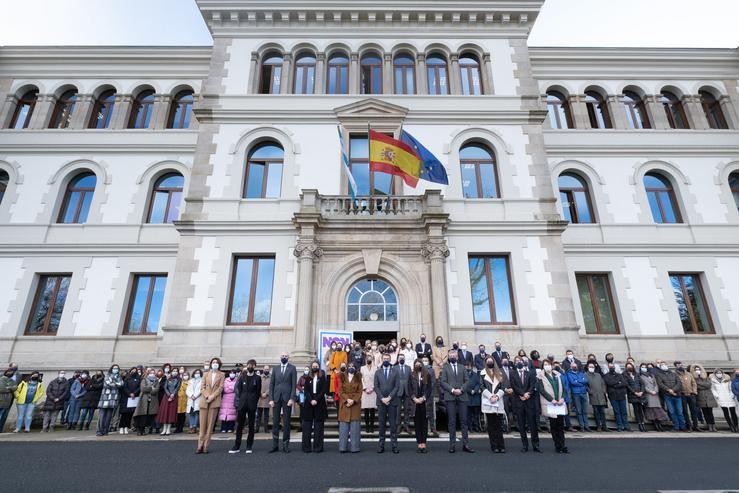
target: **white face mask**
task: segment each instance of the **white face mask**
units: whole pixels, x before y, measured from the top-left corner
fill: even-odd
[[[666,371],[668,370],[668,366],[665,364],[661,364],[660,367],[661,370]]]
[[[462,345],[461,348],[464,352],[465,351],[467,350],[467,346],[466,345]]]
[[[588,372],[593,373],[595,372],[595,368],[593,367],[589,367],[588,370]]]
[[[218,370],[219,368],[219,364],[217,363],[213,363],[211,366],[212,369],[214,370]]]
[[[545,372],[551,372],[552,368],[550,365],[544,365],[543,368]]]

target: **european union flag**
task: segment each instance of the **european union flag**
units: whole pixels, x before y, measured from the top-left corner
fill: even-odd
[[[413,148],[419,156],[422,162],[421,166],[420,179],[435,183],[449,185],[448,177],[445,169],[441,162],[427,149],[417,140],[405,130],[401,130],[400,140]]]

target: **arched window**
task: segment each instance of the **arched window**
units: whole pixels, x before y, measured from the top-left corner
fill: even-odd
[[[465,198],[500,198],[495,158],[494,153],[485,146],[477,143],[471,143],[463,145],[459,152],[462,178],[463,192]]]
[[[653,218],[656,223],[681,223],[682,221],[675,194],[672,185],[668,179],[657,173],[647,173],[644,177],[643,181]]]
[[[104,129],[109,127],[115,103],[116,94],[114,90],[108,90],[103,92],[102,92],[95,102],[88,128]]]
[[[702,105],[704,111],[710,128],[715,129],[728,129],[728,125],[721,107],[720,102],[714,95],[707,91],[699,91],[699,93]]]
[[[690,129],[683,105],[679,98],[672,93],[667,91],[663,91],[660,100],[663,105],[664,110],[669,123],[670,127],[674,129]]]
[[[184,129],[189,128],[194,100],[194,92],[191,90],[183,90],[176,94],[172,102],[168,124],[168,128],[178,129]]]
[[[382,68],[383,62],[382,57],[377,53],[371,52],[363,55],[360,62],[361,68],[361,94],[380,94],[383,92],[382,83]]]
[[[647,129],[651,128],[650,122],[648,117],[643,99],[639,95],[632,91],[624,91],[623,96],[625,111],[630,128],[635,129]]]
[[[9,176],[7,172],[3,170],[0,170],[0,204],[1,204],[9,182]]]
[[[14,129],[23,129],[28,127],[36,103],[38,98],[38,90],[36,89],[25,92],[17,104],[13,116],[10,123],[9,128]]]
[[[137,129],[149,128],[155,100],[155,94],[153,90],[144,90],[137,95],[133,102],[129,119],[128,128]]]
[[[573,173],[564,173],[558,177],[558,184],[563,211],[564,218],[570,223],[595,223],[591,200],[587,184],[581,177]]]
[[[400,54],[395,56],[393,63],[394,71],[394,78],[395,94],[405,94],[403,95],[415,94],[415,59],[409,54]]]
[[[298,56],[295,65],[294,94],[312,94],[314,93],[316,62],[316,57],[310,53],[304,53],[299,55]]]
[[[355,284],[348,292],[346,307],[346,322],[369,322],[398,321],[398,303],[396,293],[388,283],[379,279],[364,279]]]
[[[612,125],[608,108],[607,102],[604,97],[597,92],[592,90],[585,92],[585,101],[591,128],[596,128],[601,129],[608,128],[612,128]]]
[[[331,55],[328,61],[326,94],[348,94],[348,81],[349,59],[344,53],[336,53]]]
[[[459,59],[460,77],[463,95],[479,95],[483,93],[482,82],[481,77],[480,64],[476,56],[471,54],[463,54]]]
[[[78,175],[68,184],[58,219],[57,223],[74,224],[82,224],[86,222],[89,212],[96,184],[96,174],[89,172],[85,172]]]
[[[244,189],[243,194],[244,198],[280,198],[283,167],[283,158],[284,152],[282,148],[279,144],[272,142],[266,142],[255,147],[249,154],[247,165]]]
[[[183,193],[184,179],[182,175],[178,173],[170,173],[163,176],[156,181],[152,189],[150,200],[150,204],[147,222],[154,224],[162,224],[171,223],[179,218],[181,202]]]
[[[548,91],[546,101],[547,101],[548,115],[551,128],[558,129],[568,129],[573,127],[569,103],[563,94],[557,91]]]
[[[427,57],[426,61],[428,85],[429,94],[434,95],[449,95],[449,89],[447,63],[446,58],[440,54],[432,54]]]
[[[260,94],[279,94],[280,92],[282,66],[283,64],[283,56],[278,53],[269,53],[263,58],[260,76],[259,91]]]
[[[68,128],[71,123],[71,119],[75,108],[77,97],[77,90],[68,90],[59,97],[55,105],[49,125],[49,128]]]
[[[734,198],[737,209],[739,212],[739,171],[735,171],[730,174],[729,179],[729,184],[732,194]]]

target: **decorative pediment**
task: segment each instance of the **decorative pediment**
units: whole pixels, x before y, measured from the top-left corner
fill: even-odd
[[[389,130],[399,127],[406,116],[408,112],[407,108],[374,98],[368,98],[350,104],[335,108],[334,112],[341,124],[348,129],[360,128],[366,128],[368,123],[378,130]]]

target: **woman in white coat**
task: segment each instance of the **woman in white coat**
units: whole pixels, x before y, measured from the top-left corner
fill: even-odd
[[[731,380],[729,376],[724,373],[721,369],[716,369],[710,377],[711,385],[711,390],[717,403],[721,408],[731,431],[737,433],[737,416],[736,407],[737,403],[731,389]]]
[[[374,433],[375,416],[377,405],[376,403],[377,399],[374,389],[374,378],[377,366],[372,355],[368,354],[365,361],[366,364],[361,367],[361,372],[363,391],[361,401],[361,409],[363,410],[365,423],[365,433]]]
[[[197,433],[199,422],[199,414],[201,394],[202,371],[198,369],[193,372],[192,379],[186,389],[187,403],[187,407],[186,411],[189,416],[189,428],[188,433],[193,434]]]
[[[510,387],[508,380],[504,373],[497,367],[493,358],[489,355],[485,361],[485,367],[481,372],[483,388],[481,408],[487,419],[487,428],[491,449],[495,453],[505,453],[505,444],[503,436],[503,425],[505,417],[505,413],[504,396],[506,389]]]

